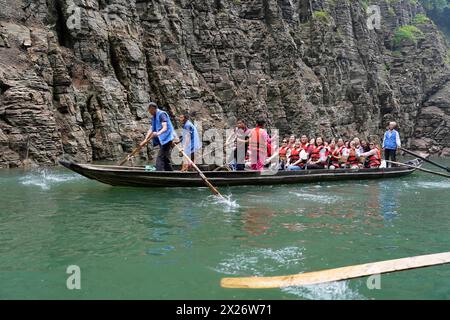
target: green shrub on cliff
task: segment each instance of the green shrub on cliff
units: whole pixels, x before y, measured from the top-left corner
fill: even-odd
[[[314,11],[313,16],[314,19],[325,23],[328,23],[330,19],[330,15],[327,12],[323,11]]]
[[[429,22],[430,22],[430,20],[426,15],[422,14],[418,14],[414,17],[413,22],[416,25],[421,24],[425,24]]]
[[[409,41],[415,43],[416,43],[419,38],[423,36],[423,32],[420,30],[415,26],[409,25],[398,27],[394,35],[394,37],[393,42],[396,47],[400,45],[404,41]]]

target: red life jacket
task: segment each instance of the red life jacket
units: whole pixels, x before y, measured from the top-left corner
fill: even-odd
[[[320,160],[320,154],[321,150],[325,147],[322,145],[317,147],[315,146],[313,147],[311,152],[310,157],[311,161],[316,161]]]
[[[347,164],[353,165],[358,164],[359,164],[359,157],[357,157],[356,152],[356,150],[350,149],[348,158],[347,159]]]
[[[302,149],[303,148],[296,149],[298,148],[293,148],[291,151],[290,157],[290,161],[292,164],[296,162],[300,159],[300,153]]]
[[[339,158],[342,154],[342,151],[344,147],[342,146],[338,148],[336,148],[334,149],[331,154],[331,161],[335,161],[337,162],[339,161],[338,156]]]
[[[381,152],[377,147],[377,154],[369,157],[369,167],[379,167],[381,164]]]
[[[344,149],[344,146],[337,148],[335,148],[331,154],[331,159],[330,157],[331,163],[335,168],[339,168],[341,165],[338,158],[339,157],[342,155],[342,149]]]
[[[279,150],[279,157],[282,159],[286,159],[288,150],[291,149],[287,146],[285,147],[281,147]]]
[[[311,153],[314,146],[315,145],[311,145],[308,143],[304,144],[302,144],[302,149],[306,151],[305,152],[309,154]]]

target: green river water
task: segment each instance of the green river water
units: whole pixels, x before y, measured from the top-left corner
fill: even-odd
[[[144,189],[111,187],[82,177],[63,168],[47,168],[30,170],[0,170],[0,299],[318,299],[450,299],[450,265],[400,272],[381,276],[381,289],[368,289],[365,278],[305,287],[263,290],[222,289],[218,283],[223,276],[285,275],[410,256],[450,251],[450,180],[424,173],[415,173],[409,177],[385,180],[328,183],[300,185],[220,188],[223,193],[231,197],[233,206],[217,202],[207,188],[175,189]],[[78,265],[81,271],[81,290],[69,290],[66,286],[68,265]],[[450,161],[441,158],[440,162],[450,165]]]

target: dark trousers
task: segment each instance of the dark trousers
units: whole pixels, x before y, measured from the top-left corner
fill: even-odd
[[[171,162],[171,158],[172,142],[160,146],[160,148],[156,161],[156,170],[159,171],[173,171],[172,165]]]
[[[384,152],[385,160],[390,160],[396,162],[396,149],[385,149]],[[389,162],[386,163],[387,167],[388,167],[397,166]]]

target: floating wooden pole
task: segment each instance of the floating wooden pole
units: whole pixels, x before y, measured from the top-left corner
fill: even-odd
[[[440,176],[448,178],[450,178],[450,175],[448,175],[444,173],[434,171],[426,169],[421,168],[416,166],[410,165],[403,163],[387,160],[384,161],[398,165],[414,168],[417,170]]]
[[[225,288],[241,288],[254,289],[275,288],[295,286],[304,286],[363,277],[372,275],[399,271],[426,267],[450,263],[450,251],[444,253],[432,254],[392,260],[371,263],[351,266],[339,268],[293,275],[269,277],[226,278],[221,279],[221,286]]]
[[[424,157],[423,157],[420,155],[404,148],[400,148],[401,150],[425,161],[438,167],[447,171],[448,172],[450,172],[450,168],[435,162]]]

